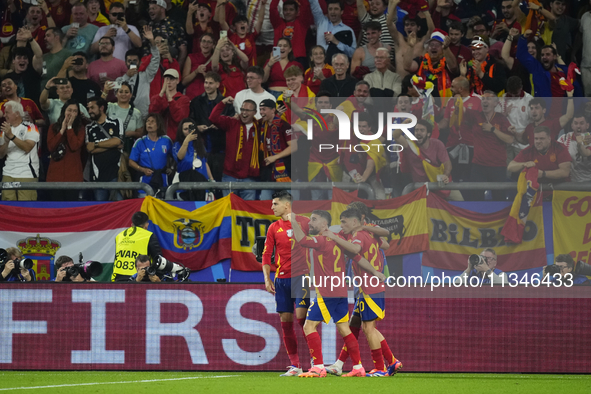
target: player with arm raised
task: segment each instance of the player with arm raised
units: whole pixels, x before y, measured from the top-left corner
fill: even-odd
[[[297,349],[297,338],[293,327],[294,313],[294,302],[297,322],[303,328],[306,314],[309,304],[309,290],[303,287],[303,276],[308,273],[308,266],[305,249],[296,243],[293,234],[290,218],[292,211],[292,196],[286,191],[280,191],[273,194],[272,209],[274,213],[280,219],[270,225],[268,229],[263,256],[262,267],[264,275],[266,291],[275,295],[276,309],[280,316],[284,342],[291,363],[286,373],[280,376],[298,376],[302,371]],[[270,278],[271,266],[271,258],[275,248],[275,263],[277,267],[274,282]],[[297,220],[304,232],[308,231],[308,218],[301,216],[296,216]]]
[[[292,224],[296,241],[302,246],[313,250],[314,283],[316,291],[316,297],[312,302],[308,310],[307,317],[304,327],[304,331],[314,366],[306,373],[301,374],[300,377],[327,377],[323,362],[321,339],[317,331],[318,325],[322,322],[328,323],[332,318],[350,353],[354,366],[352,371],[344,376],[365,376],[365,371],[361,363],[358,343],[348,326],[348,311],[347,288],[345,282],[335,288],[330,287],[332,282],[329,278],[343,274],[345,267],[345,261],[342,251],[336,242],[320,234],[328,230],[328,226],[331,222],[331,216],[327,211],[316,210],[312,212],[309,224],[309,230],[310,236],[306,236],[296,221],[296,216],[292,214]]]
[[[366,336],[371,351],[375,369],[369,372],[368,376],[389,376],[393,375],[402,368],[402,363],[394,357],[384,337],[376,328],[377,321],[382,320],[385,316],[384,284],[379,281],[372,281],[368,271],[358,262],[363,259],[369,261],[374,270],[381,273],[384,267],[384,260],[380,250],[380,242],[371,234],[363,229],[363,223],[359,211],[355,209],[347,209],[341,215],[341,226],[344,234],[351,234],[350,240],[346,241],[328,230],[324,235],[336,241],[342,249],[353,256],[353,270],[355,275],[362,278],[362,285],[354,308],[360,312],[362,323],[362,328]],[[327,370],[332,373],[339,374],[342,370],[343,359],[340,357],[338,361]],[[384,358],[390,365],[385,369]]]

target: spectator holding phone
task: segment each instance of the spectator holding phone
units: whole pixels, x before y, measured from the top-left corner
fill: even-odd
[[[66,63],[71,65],[69,69],[65,72],[73,88],[72,98],[76,99],[82,106],[86,106],[88,98],[102,95],[100,86],[88,78],[88,55],[84,52],[80,51],[75,53],[71,58],[67,59]]]
[[[86,6],[88,14],[88,22],[98,27],[99,28],[105,26],[110,25],[109,19],[104,16],[101,11],[101,2],[98,0],[85,0],[84,3]]]
[[[130,153],[136,139],[143,135],[143,122],[141,112],[130,102],[132,97],[132,86],[127,82],[114,82],[106,81],[104,88],[105,93],[116,88],[116,93],[117,103],[108,103],[107,108],[107,117],[113,119],[118,119],[121,125],[122,137],[124,145],[123,149],[125,153]]]
[[[310,52],[310,61],[311,67],[306,70],[304,74],[304,84],[316,95],[320,90],[320,85],[322,81],[334,75],[335,72],[333,67],[325,62],[326,53],[323,47],[319,45],[315,45]]]
[[[99,28],[92,24],[88,23],[88,14],[86,6],[82,3],[75,3],[72,8],[72,24],[62,27],[62,31],[65,35],[62,42],[63,46],[67,49],[73,52],[78,51],[89,52],[91,44]]]
[[[104,37],[99,40],[99,46],[100,58],[97,60],[90,63],[88,70],[89,78],[101,86],[103,86],[106,81],[113,81],[127,72],[127,67],[124,61],[113,57],[115,43],[112,37]],[[114,101],[114,96],[110,97],[110,101]]]
[[[218,20],[223,31],[228,31],[228,40],[232,43],[246,55],[248,59],[248,66],[253,66],[257,64],[256,42],[263,24],[267,0],[261,0],[262,2],[259,8],[256,25],[252,26],[246,17],[242,15],[236,16],[232,22],[232,31],[226,20],[226,14],[222,8],[223,7],[218,8]]]
[[[62,108],[66,102],[72,98],[73,91],[71,83],[65,78],[59,78],[55,77],[48,81],[40,96],[40,101],[41,109],[47,112],[50,124],[56,123],[61,113]],[[55,86],[58,97],[58,99],[49,99],[49,90]],[[89,114],[84,106],[80,105],[80,110],[88,119]]]
[[[269,86],[269,90],[275,97],[279,97],[283,91],[287,90],[287,84],[284,74],[285,70],[292,66],[296,66],[303,69],[300,63],[294,61],[294,56],[292,52],[291,40],[283,38],[278,41],[277,47],[274,48],[270,58],[267,62],[264,68],[264,73],[263,82],[267,82]]]
[[[214,42],[218,40],[220,36],[220,24],[212,19],[212,12],[210,4],[206,3],[199,3],[198,0],[193,0],[189,3],[186,17],[185,26],[188,38],[192,36],[192,53],[198,53],[201,49],[201,39],[204,34],[211,34]],[[220,7],[222,10],[224,7]]]
[[[142,42],[139,31],[135,26],[128,25],[125,18],[125,7],[123,3],[117,2],[112,2],[109,8],[109,18],[111,25],[100,27],[96,33],[93,40],[90,52],[96,55],[100,50],[99,41],[104,37],[112,38],[114,42],[114,48],[113,57],[120,60],[125,61],[125,55],[130,49],[142,47]]]

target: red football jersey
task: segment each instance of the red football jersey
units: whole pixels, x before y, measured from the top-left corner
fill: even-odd
[[[316,291],[323,297],[340,298],[347,297],[347,286],[341,282],[339,287],[330,279],[334,276],[341,278],[346,271],[346,266],[343,252],[337,243],[333,240],[324,236],[307,236],[297,244],[307,248],[313,249],[314,278],[312,282],[316,285]],[[335,287],[331,287],[334,283]]]
[[[305,274],[309,272],[309,267],[305,248],[295,241],[290,221],[279,220],[271,224],[268,229],[266,238],[262,264],[267,265],[271,265],[271,257],[275,247],[275,263],[277,267],[276,274],[276,278],[289,278]],[[305,234],[309,232],[309,218],[297,215],[296,219]]]
[[[384,262],[382,254],[380,251],[380,242],[374,238],[372,234],[366,231],[358,231],[351,236],[350,242],[361,246],[361,250],[358,256],[362,257],[369,261],[376,271],[383,272],[384,266]],[[370,279],[372,276],[367,273],[358,266],[357,262],[360,258],[353,258],[353,268],[355,275],[363,278],[362,286],[361,287],[364,293],[369,294],[379,293],[385,291],[384,283],[381,283],[377,286],[370,286]],[[375,285],[376,281],[374,278],[373,282]]]

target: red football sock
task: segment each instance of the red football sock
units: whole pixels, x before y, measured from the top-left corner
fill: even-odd
[[[345,346],[348,350],[348,352],[351,356],[352,361],[353,365],[357,365],[361,363],[360,355],[359,346],[358,342],[354,335],[355,334],[350,334],[343,338],[345,342]]]
[[[322,348],[321,339],[318,332],[314,332],[306,336],[306,338],[310,352],[310,354],[313,360],[314,365],[318,365],[323,364]]]
[[[300,318],[302,319],[297,319],[298,324],[301,328],[303,333],[303,329],[305,322],[306,318]],[[304,335],[305,337],[305,334]]]
[[[374,368],[380,371],[384,371],[384,361],[381,348],[377,349],[371,350],[372,359],[374,364]]]
[[[361,327],[350,327],[350,329],[353,334],[357,340],[358,340],[361,329]]]
[[[381,348],[382,354],[388,365],[390,365],[394,364],[397,360],[393,355],[385,339],[381,341]]]
[[[297,368],[301,368],[299,359],[298,355],[298,351],[297,340],[293,326],[293,322],[281,322],[282,329],[284,342],[291,364],[297,367]]]

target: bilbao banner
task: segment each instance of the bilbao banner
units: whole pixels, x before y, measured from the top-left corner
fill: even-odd
[[[380,200],[364,200],[338,189],[333,189],[333,198],[330,211],[333,225],[340,224],[340,214],[347,209],[347,205],[354,201],[361,201],[372,211],[368,218],[370,223],[380,226],[390,232],[389,240],[390,248],[384,252],[387,256],[400,255],[425,251],[429,245],[426,204],[426,187],[422,187],[406,195],[394,199]]]
[[[84,260],[93,260],[112,264],[115,257],[115,237],[122,231],[131,226],[131,218],[134,212],[141,210],[142,200],[138,199],[117,202],[94,205],[90,207],[52,208],[40,208],[20,207],[8,205],[0,205],[0,217],[13,219],[0,221],[0,247],[4,248],[11,247],[18,247],[26,258],[33,259],[37,280],[47,281],[53,278],[54,262],[62,254],[70,257],[77,262],[79,253],[83,253]]]
[[[182,370],[277,371],[285,369],[289,362],[283,343],[280,322],[272,295],[263,290],[263,285],[230,284],[128,284],[7,283],[0,285],[0,369],[21,370]],[[470,289],[467,298],[386,298],[386,318],[377,324],[395,356],[403,362],[406,371],[444,372],[591,373],[591,349],[588,338],[588,329],[591,318],[591,298],[477,298],[476,293],[487,289]],[[330,364],[338,358],[343,342],[334,325],[322,324],[320,328],[325,363]],[[305,369],[309,367],[309,354],[300,327],[295,327],[300,358]],[[363,364],[368,371],[373,366],[366,339],[361,334],[359,341]],[[344,369],[352,368],[349,360]]]
[[[554,249],[555,255],[568,253],[577,261],[583,261],[587,263],[591,263],[591,195],[587,192],[554,191],[552,204],[553,220]]]
[[[450,204],[437,195],[430,193],[427,197],[427,214],[429,226],[429,250],[423,253],[422,265],[442,270],[455,271],[464,271],[467,267],[468,256],[472,254],[480,254],[485,248],[493,248],[497,255],[497,268],[504,272],[524,270],[545,266],[546,262],[545,242],[542,204],[531,207],[525,224],[521,244],[507,244],[501,234],[504,225],[510,213],[511,207],[489,214],[473,212]]]

